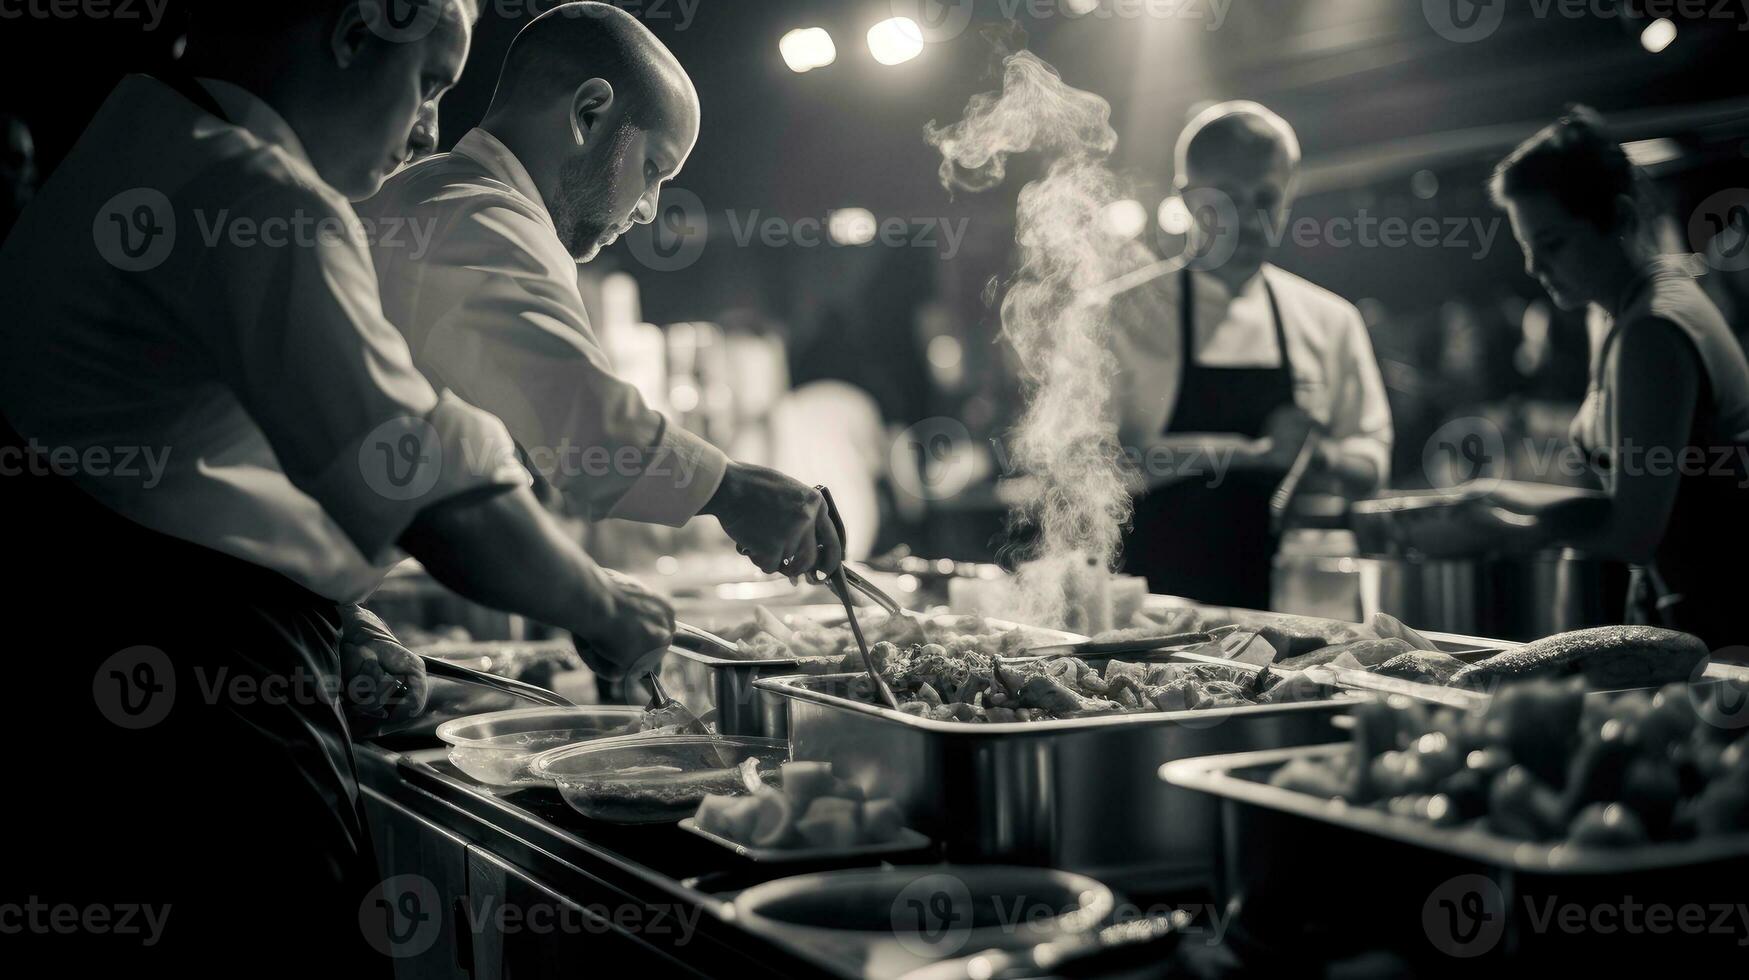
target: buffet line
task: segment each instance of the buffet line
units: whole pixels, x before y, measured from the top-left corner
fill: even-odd
[[[1150,595],[1115,611],[1111,628],[1090,636],[944,609],[728,602],[676,606],[686,623],[653,686],[709,728],[687,727],[645,705],[568,705],[565,699],[448,719],[434,730],[445,751],[408,753],[426,776],[584,840],[676,831],[722,853],[718,888],[699,887],[719,916],[836,974],[954,976],[1102,975],[1172,963],[1198,928],[1183,909],[1122,918],[1113,909],[1144,897],[1201,895],[1223,924],[1223,954],[1249,967],[1327,961],[1382,945],[1418,971],[1636,954],[1656,935],[1567,937],[1536,915],[1536,894],[1686,905],[1729,894],[1749,861],[1749,670],[1713,661],[1695,637],[1645,626],[1593,628],[1524,644],[1421,631],[1382,613],[1363,625],[1207,605]],[[1436,924],[1446,899],[1490,926],[1480,938]],[[470,661],[468,643],[428,647],[451,665]],[[1018,923],[990,911],[1025,905],[1050,911]],[[482,645],[473,665],[514,674]],[[1480,905],[1448,891],[1473,877]]]

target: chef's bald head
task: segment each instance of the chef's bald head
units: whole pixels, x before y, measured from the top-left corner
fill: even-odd
[[[633,15],[604,2],[563,3],[533,20],[517,35],[505,59],[489,114],[519,113],[562,99],[571,99],[583,83],[598,78],[608,83],[625,118],[642,129],[673,121],[696,123],[699,102],[689,77],[665,45]]]
[[[1277,114],[1257,102],[1229,101],[1209,107],[1193,118],[1180,135],[1175,154],[1175,180],[1181,189],[1192,182],[1193,174],[1201,175],[1205,183],[1207,175],[1280,169],[1290,176],[1297,172],[1301,157],[1300,144],[1291,126]]]

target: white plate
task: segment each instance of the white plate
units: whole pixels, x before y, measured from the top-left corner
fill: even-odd
[[[678,822],[680,828],[719,845],[755,862],[764,863],[792,863],[865,857],[914,852],[926,849],[933,844],[929,837],[909,828],[902,828],[896,839],[885,843],[862,845],[844,849],[824,848],[764,848],[749,846],[698,827],[695,818],[689,817]]]

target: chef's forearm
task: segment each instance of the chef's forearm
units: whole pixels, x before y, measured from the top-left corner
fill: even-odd
[[[1314,461],[1319,470],[1336,478],[1348,495],[1358,498],[1370,496],[1380,489],[1384,481],[1384,475],[1375,454],[1350,445],[1346,440],[1325,437],[1320,439]]]
[[[490,607],[518,613],[547,624],[583,634],[600,621],[599,608],[608,589],[598,565],[569,538],[526,487],[496,493],[462,495],[424,509],[400,540],[401,547],[420,560],[438,581],[471,600]]]

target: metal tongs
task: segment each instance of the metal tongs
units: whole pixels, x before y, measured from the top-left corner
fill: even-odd
[[[673,726],[682,734],[711,734],[701,720],[685,705],[666,692],[654,670],[645,674],[641,681],[651,696],[641,721],[641,727],[645,730]],[[687,624],[675,622],[673,644],[686,649],[732,657],[737,653],[735,645],[709,632]]]
[[[860,575],[849,569],[847,562],[841,561],[838,569],[826,578],[826,585],[844,606],[849,624],[867,672],[882,702],[889,708],[898,709],[898,702],[890,687],[874,664],[856,613],[850,591],[853,586],[868,596],[892,615],[901,615],[901,607]],[[844,524],[829,490],[824,485],[815,487],[824,500],[830,520],[841,543],[847,542]]]

